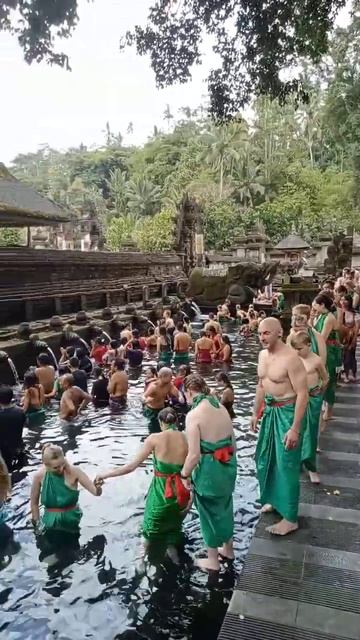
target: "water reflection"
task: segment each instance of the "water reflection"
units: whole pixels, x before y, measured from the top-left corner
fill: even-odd
[[[119,415],[111,415],[108,409],[91,409],[77,426],[64,426],[58,423],[54,411],[43,427],[34,429],[27,434],[29,453],[27,466],[14,474],[13,513],[9,523],[15,531],[15,548],[9,546],[0,557],[1,580],[0,593],[1,615],[0,632],[6,631],[8,638],[55,638],[147,639],[195,640],[216,638],[229,602],[236,577],[247,551],[257,517],[255,468],[253,459],[255,440],[247,431],[255,389],[257,348],[256,339],[237,338],[234,333],[234,364],[229,371],[235,392],[235,427],[238,443],[239,471],[235,496],[235,542],[236,562],[234,568],[225,566],[217,580],[209,582],[208,576],[194,568],[193,557],[203,548],[197,515],[193,510],[185,522],[185,545],[176,562],[155,552],[144,561],[138,531],[142,519],[146,494],[151,478],[151,460],[134,474],[106,483],[102,498],[96,499],[82,491],[80,500],[83,512],[80,537],[65,541],[47,537],[35,538],[29,523],[29,497],[31,474],[39,466],[42,443],[50,441],[61,445],[72,462],[80,464],[93,477],[97,471],[124,462],[138,450],[140,440],[146,433],[146,424],[141,413],[141,397],[143,390],[143,375],[132,374],[130,382],[131,390],[127,409]],[[220,366],[200,369],[212,387]]]

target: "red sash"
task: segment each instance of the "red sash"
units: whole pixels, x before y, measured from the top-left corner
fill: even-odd
[[[269,406],[274,407],[280,408],[287,405],[294,404],[295,400],[295,398],[288,398],[290,399],[278,400],[273,400]],[[257,416],[257,420],[260,420],[263,416],[266,407],[266,403],[267,402],[263,401],[258,412]]]
[[[326,345],[336,346],[340,346],[340,345],[339,341],[335,339],[330,339],[332,340],[327,339],[326,341]]]
[[[233,447],[229,445],[227,445],[213,452],[212,453],[214,459],[220,462],[225,463],[229,462],[233,454]]]
[[[76,509],[78,506],[78,504],[74,504],[76,505],[71,505],[66,507],[50,508],[45,507],[48,512],[52,512],[59,513],[67,512]]]
[[[180,508],[185,508],[189,502],[190,496],[190,492],[184,485],[180,477],[180,473],[166,474],[161,473],[157,470],[154,470],[154,476],[159,477],[166,478],[164,496],[167,499],[171,498],[176,496],[178,504]]]

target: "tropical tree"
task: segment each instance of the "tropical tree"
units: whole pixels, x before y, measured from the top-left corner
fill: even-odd
[[[136,216],[140,216],[153,215],[159,207],[161,198],[161,192],[160,188],[152,183],[143,175],[136,175],[127,182],[126,189],[127,206],[129,211]]]
[[[219,182],[219,197],[221,198],[223,194],[225,172],[226,170],[231,174],[234,167],[246,153],[246,146],[248,139],[248,134],[246,122],[242,121],[212,127],[204,136],[202,142],[204,146],[203,157],[207,164],[215,171],[218,176]]]

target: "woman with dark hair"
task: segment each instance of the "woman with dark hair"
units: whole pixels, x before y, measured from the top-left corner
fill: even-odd
[[[94,406],[97,408],[105,407],[109,405],[109,398],[108,385],[109,381],[105,374],[103,370],[100,366],[96,366],[93,371],[95,379],[92,388],[91,394]]]
[[[206,331],[202,330],[200,333],[200,337],[196,340],[195,345],[195,359],[197,363],[210,364],[212,363],[213,341],[207,336]]]
[[[221,405],[218,399],[210,394],[204,379],[197,374],[192,374],[185,379],[185,393],[188,404],[192,407],[186,418],[186,433],[188,441],[189,451],[181,472],[184,483],[189,487],[191,476],[194,492],[194,500],[200,519],[200,525],[204,541],[208,548],[208,558],[196,561],[199,567],[206,570],[219,570],[219,554],[228,561],[234,558],[232,537],[234,525],[233,506],[233,494],[237,472],[236,453],[236,443],[231,419],[225,407]]]
[[[169,335],[165,326],[159,326],[159,336],[157,340],[157,351],[159,360],[162,364],[162,366],[170,366],[172,361],[173,352],[171,339]]]
[[[145,441],[141,449],[132,462],[116,468],[109,472],[99,474],[94,481],[100,487],[104,480],[129,474],[136,469],[152,454],[154,469],[154,476],[147,496],[142,530],[146,550],[152,541],[159,541],[168,546],[180,544],[182,537],[182,531],[183,511],[187,508],[190,498],[190,491],[184,486],[179,475],[187,456],[188,448],[185,436],[178,431],[176,413],[172,408],[163,408],[158,415],[161,432],[149,436]]]
[[[223,335],[222,338],[222,348],[220,354],[222,361],[226,363],[231,363],[232,361],[232,348],[229,336],[227,335]]]
[[[45,418],[44,404],[45,400],[44,388],[39,382],[37,377],[35,371],[28,371],[24,377],[24,394],[22,403],[25,414],[28,420],[29,426],[41,425],[44,422]]]
[[[219,385],[216,392],[215,392],[220,402],[227,410],[231,419],[235,418],[235,414],[233,409],[234,399],[234,391],[228,375],[224,372],[220,372],[216,377],[216,381]]]
[[[343,350],[343,358],[344,380],[346,383],[350,381],[355,381],[357,372],[356,349],[359,326],[353,306],[353,301],[351,295],[347,295],[341,298],[341,308],[342,318],[341,327]]]
[[[326,403],[326,410],[324,416],[324,420],[328,420],[332,418],[333,406],[335,402],[335,393],[337,377],[337,368],[341,366],[341,347],[338,332],[338,322],[335,316],[332,312],[333,305],[333,301],[328,295],[321,293],[315,299],[312,306],[315,313],[313,324],[314,329],[322,335],[326,343],[327,355],[326,362],[326,366],[329,376],[329,382],[324,395],[324,400]]]

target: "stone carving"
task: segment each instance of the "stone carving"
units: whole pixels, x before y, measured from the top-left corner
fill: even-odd
[[[277,271],[278,263],[266,263],[259,265],[254,263],[246,262],[229,267],[227,272],[224,276],[209,275],[205,269],[194,269],[190,275],[187,295],[194,298],[197,304],[202,305],[216,305],[220,304],[228,297],[233,304],[248,304],[252,301],[258,290],[271,282]]]
[[[352,235],[339,234],[333,236],[332,241],[327,250],[327,257],[324,262],[325,271],[330,274],[334,274],[346,267],[351,267],[352,251],[353,239]]]

